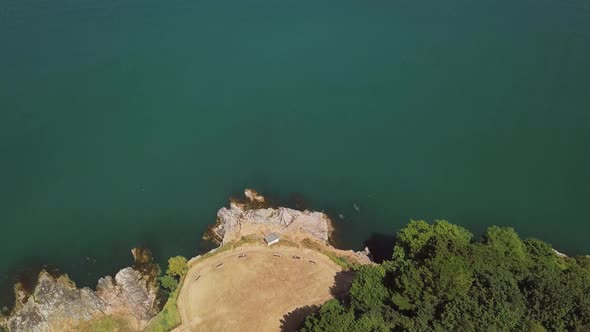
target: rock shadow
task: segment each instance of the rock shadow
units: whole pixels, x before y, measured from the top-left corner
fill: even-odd
[[[281,326],[280,325],[281,332],[294,332],[299,330],[302,326],[307,316],[316,312],[320,307],[315,305],[308,306],[310,305],[298,308],[284,315],[282,319],[280,320]]]
[[[386,260],[391,260],[396,240],[396,236],[379,233],[372,233],[368,240],[365,241],[365,246],[369,248],[373,261],[379,264]]]

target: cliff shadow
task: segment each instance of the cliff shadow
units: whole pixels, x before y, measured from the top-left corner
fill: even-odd
[[[346,303],[346,304],[350,302],[350,297],[349,292],[355,273],[354,271],[339,271],[334,277],[334,283],[330,290],[331,295],[336,299],[342,303]]]
[[[307,316],[316,312],[320,307],[315,305],[309,306],[310,305],[298,308],[284,315],[280,321],[281,325],[280,326],[281,332],[294,332],[299,330],[302,326]]]
[[[373,261],[379,264],[386,260],[391,260],[396,240],[396,236],[379,233],[371,233],[371,236],[364,242],[365,246],[369,248]]]

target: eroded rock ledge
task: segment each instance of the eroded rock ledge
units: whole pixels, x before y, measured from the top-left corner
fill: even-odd
[[[150,251],[134,249],[133,253],[136,260],[134,267],[127,267],[118,272],[113,279],[109,276],[99,279],[95,292],[87,287],[79,289],[66,275],[55,277],[44,271],[40,273],[37,284],[32,294],[26,294],[18,284],[15,286],[16,300],[16,305],[6,322],[7,329],[11,332],[75,331],[75,326],[85,321],[107,315],[117,315],[128,319],[130,323],[138,329],[143,328],[151,318],[157,314],[158,310],[157,296],[158,288],[155,278],[157,274],[157,266],[152,262]]]
[[[241,234],[248,233],[243,229],[252,225],[264,226],[270,231],[281,233],[285,232],[306,234],[327,243],[332,229],[331,221],[325,213],[309,211],[300,211],[283,207],[272,208],[268,207],[264,208],[265,199],[262,195],[251,189],[246,189],[244,193],[247,199],[243,201],[237,200],[231,200],[229,208],[224,207],[219,210],[217,214],[217,223],[210,230],[212,237],[222,244],[226,243],[237,238]]]
[[[329,244],[333,228],[331,220],[325,213],[306,210],[302,211],[283,207],[273,208],[264,197],[253,189],[247,189],[243,192],[246,199],[231,199],[229,208],[224,207],[218,211],[216,224],[211,227],[207,237],[215,239],[220,245],[226,244],[238,240],[243,236],[262,233],[267,234],[274,233],[300,241],[307,238],[318,240],[329,250],[339,254],[353,257],[359,264],[368,264],[372,262],[371,254],[367,248],[363,251],[355,252],[351,250],[337,250]]]

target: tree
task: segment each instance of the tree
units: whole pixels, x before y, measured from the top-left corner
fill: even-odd
[[[417,221],[412,219],[407,226],[398,232],[397,237],[396,245],[394,248],[394,253],[397,257],[414,259],[418,258],[423,249],[434,234],[434,232],[431,225],[421,220]]]
[[[495,251],[496,257],[502,261],[506,266],[509,269],[516,273],[525,269],[530,262],[526,261],[529,257],[526,252],[526,248],[523,242],[513,228],[492,226],[487,229],[482,238],[482,243]]]
[[[165,288],[170,292],[174,292],[178,286],[178,280],[172,276],[168,275],[164,275],[159,278],[160,285]]]
[[[166,289],[170,292],[173,292],[178,286],[180,279],[184,277],[188,271],[187,259],[182,256],[171,257],[168,261],[168,267],[165,275],[158,278],[159,282],[162,287]]]
[[[320,308],[319,312],[306,320],[304,331],[474,331],[525,331],[534,332],[557,331],[590,331],[590,257],[567,258],[557,256],[550,244],[534,239],[522,241],[514,229],[493,226],[487,229],[480,241],[474,241],[471,233],[461,227],[442,221],[437,221],[431,225],[423,221],[412,221],[399,232],[390,261],[385,261],[379,265],[361,266],[355,275],[350,289],[351,299],[349,306],[335,301],[329,302]]]
[[[366,312],[381,306],[384,301],[389,298],[389,292],[383,283],[383,279],[385,276],[385,269],[381,266],[375,266],[375,267],[366,265],[359,268],[351,285],[350,291],[351,299],[351,304],[354,309],[364,311]]]
[[[332,332],[351,331],[355,318],[354,313],[350,310],[343,307],[338,301],[333,299],[325,303],[316,314],[309,316],[306,320],[303,327],[300,331],[305,332]]]
[[[188,271],[187,259],[185,257],[181,256],[174,256],[176,257],[171,257],[168,261],[168,268],[166,272],[168,275],[173,276],[180,278],[184,276]]]

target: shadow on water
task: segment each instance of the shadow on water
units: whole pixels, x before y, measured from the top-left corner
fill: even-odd
[[[379,233],[371,233],[371,236],[365,241],[365,245],[369,248],[373,259],[376,263],[381,263],[385,260],[389,260],[391,259],[396,240],[396,236]]]

